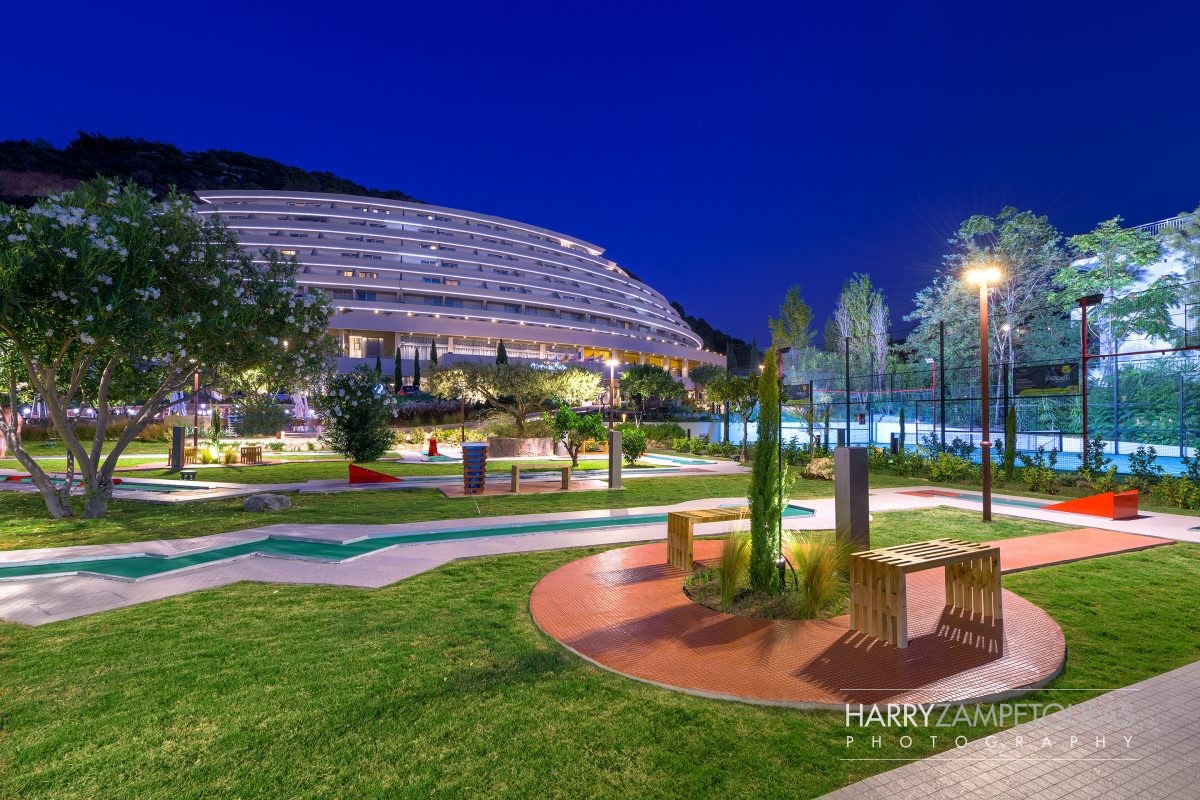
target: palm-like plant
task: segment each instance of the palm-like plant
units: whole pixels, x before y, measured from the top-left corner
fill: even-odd
[[[793,532],[786,546],[800,583],[799,606],[802,615],[808,618],[815,618],[831,608],[845,594],[848,584],[847,574],[850,552],[849,542],[838,539],[830,533],[811,533]]]
[[[716,570],[721,596],[721,604],[723,609],[727,610],[732,607],[735,597],[747,574],[749,563],[749,536],[744,533],[731,533],[729,537],[724,541]]]

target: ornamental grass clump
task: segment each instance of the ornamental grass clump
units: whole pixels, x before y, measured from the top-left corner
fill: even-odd
[[[723,542],[720,558],[715,569],[721,600],[722,609],[728,610],[732,607],[740,586],[745,582],[749,566],[750,544],[749,536],[744,533],[733,533]]]
[[[847,593],[850,547],[848,542],[838,539],[830,533],[809,533],[793,532],[788,540],[787,548],[799,585],[796,607],[803,618],[815,618],[834,611]]]

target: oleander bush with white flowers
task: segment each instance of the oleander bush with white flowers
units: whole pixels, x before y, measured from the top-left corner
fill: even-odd
[[[190,199],[175,192],[160,200],[141,187],[98,178],[64,194],[48,196],[29,209],[0,204],[0,405],[14,407],[35,397],[43,402],[70,456],[67,480],[57,487],[22,445],[20,431],[0,414],[0,431],[42,495],[52,517],[71,517],[70,491],[82,484],[85,517],[103,516],[112,493],[112,474],[123,451],[169,404],[172,394],[189,388],[197,371],[205,387],[220,388],[222,379],[259,369],[277,387],[306,385],[325,372],[335,345],[325,332],[331,309],[322,293],[304,293],[295,282],[295,263],[272,253],[246,253],[217,217],[199,213]],[[68,409],[83,406],[97,409],[86,437],[68,422]],[[106,453],[100,453],[109,428],[117,420],[113,406],[136,406],[136,413],[119,415],[125,429]]]
[[[368,462],[377,460],[391,448],[393,437],[390,425],[398,401],[395,395],[389,393],[376,372],[370,366],[362,365],[351,374],[339,375],[328,381],[325,394],[314,397],[313,405],[320,415],[324,428],[322,439],[332,450],[356,462]]]

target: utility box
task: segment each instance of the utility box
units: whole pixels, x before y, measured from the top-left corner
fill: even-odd
[[[184,455],[186,432],[186,426],[173,426],[170,456],[170,469],[178,471],[182,469],[184,465]]]
[[[866,448],[838,446],[834,452],[835,472],[835,526],[837,539],[850,543],[851,549],[856,552],[870,549],[869,517],[868,456]]]

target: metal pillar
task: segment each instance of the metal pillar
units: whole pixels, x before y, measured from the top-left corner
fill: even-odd
[[[980,306],[981,385],[981,450],[983,522],[991,521],[991,447],[988,414],[989,397],[988,326],[988,288],[986,283],[981,283],[979,292]]]
[[[940,416],[941,420],[940,435],[943,448],[946,441],[946,379],[945,344],[945,321],[939,321],[939,358],[935,369],[939,371],[937,375],[940,398]]]
[[[846,436],[846,443],[849,444],[850,440],[851,407],[850,392],[850,336],[845,337],[844,368],[845,409],[846,419],[845,428]]]

